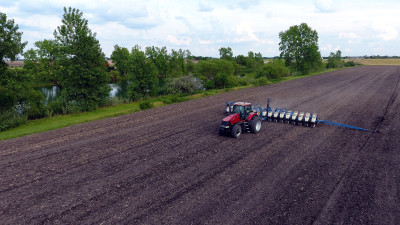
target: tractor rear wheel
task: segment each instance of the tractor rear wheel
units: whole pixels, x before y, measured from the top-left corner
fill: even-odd
[[[237,124],[233,125],[231,132],[231,136],[234,138],[236,138],[240,137],[241,133],[242,133],[242,129],[241,125]]]
[[[250,131],[253,133],[258,133],[260,131],[261,127],[261,118],[257,116],[254,116],[252,120],[250,122]]]

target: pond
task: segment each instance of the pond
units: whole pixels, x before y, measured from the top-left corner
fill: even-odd
[[[110,88],[111,86],[110,97],[128,98],[128,82],[126,81],[119,81],[121,82],[108,84]],[[56,86],[45,86],[47,87],[34,88],[37,90],[41,90],[45,97],[45,104],[55,100],[59,97],[60,97],[61,91],[60,87]]]

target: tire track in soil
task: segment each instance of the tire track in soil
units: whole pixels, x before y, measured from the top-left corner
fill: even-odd
[[[192,223],[229,224],[258,223],[291,224],[329,223],[366,220],[372,223],[379,223],[378,215],[384,213],[392,223],[398,221],[400,211],[383,212],[379,205],[397,206],[393,198],[399,188],[398,175],[390,171],[400,165],[400,157],[390,157],[400,143],[394,140],[399,123],[392,107],[388,107],[387,116],[384,109],[398,91],[399,67],[391,66],[366,66],[337,71],[278,84],[241,90],[116,117],[1,142],[0,151],[0,192],[0,219],[6,223],[99,223],[188,224]],[[263,123],[262,131],[257,134],[245,134],[238,140],[218,136],[218,126],[223,116],[225,101],[244,101],[264,103],[269,96],[272,100],[271,105],[301,111],[320,112],[324,119],[370,128],[379,126],[383,133],[372,134],[323,125],[313,129],[277,123]],[[383,184],[371,179],[378,175],[387,174]],[[356,214],[357,209],[375,216],[365,218],[365,214]],[[370,200],[365,199],[369,193],[381,193]],[[370,161],[365,152],[376,157],[378,162]],[[360,202],[373,202],[368,208]],[[386,154],[376,155],[374,148]],[[398,107],[398,101],[396,97],[392,103]],[[354,200],[352,204],[347,203],[347,197]],[[391,164],[381,164],[386,161]]]

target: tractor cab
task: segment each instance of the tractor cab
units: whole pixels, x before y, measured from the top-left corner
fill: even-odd
[[[235,104],[232,109],[232,113],[238,113],[240,117],[240,119],[244,120],[248,120],[247,119],[251,111],[251,105],[250,103],[246,103],[238,102],[240,103],[235,103]]]

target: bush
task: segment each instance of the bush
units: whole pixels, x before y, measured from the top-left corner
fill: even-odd
[[[231,75],[227,77],[226,87],[232,88],[230,87],[235,87],[239,86],[239,82],[240,78],[236,76],[232,75]]]
[[[265,78],[272,79],[278,79],[282,77],[288,76],[290,73],[290,72],[289,68],[286,67],[284,61],[282,60],[272,60],[265,64],[256,71],[256,78],[267,77]]]
[[[12,109],[4,111],[0,114],[0,131],[2,131],[10,129],[19,126],[27,121],[27,116],[22,115],[16,108],[12,108]]]
[[[55,114],[63,114],[63,107],[65,107],[65,102],[60,98],[54,101],[49,102],[46,107],[46,111],[52,111],[54,115]]]
[[[142,101],[144,102],[140,102],[139,105],[140,109],[143,110],[150,109],[154,107],[153,103],[150,101]]]
[[[214,89],[215,88],[215,84],[213,80],[206,80],[204,86],[206,90]]]
[[[121,80],[120,72],[116,70],[111,70],[111,71],[107,73],[109,81],[112,83],[114,83],[120,80]]]
[[[247,77],[240,77],[238,81],[239,82],[239,86],[246,86],[250,83],[249,82]]]
[[[224,88],[227,84],[228,78],[228,74],[225,72],[221,72],[217,74],[216,74],[214,78],[214,83],[216,88]]]
[[[353,61],[348,61],[343,65],[346,67],[352,67],[356,66],[356,63]]]
[[[24,104],[26,109],[25,108],[24,114],[27,115],[28,119],[34,119],[41,118],[46,116],[44,103],[43,103],[45,98],[43,94],[40,91],[32,89],[28,89],[23,91],[26,93],[22,94],[25,96],[23,103]]]
[[[232,75],[231,75],[227,77],[226,87],[230,88],[240,86],[247,86],[249,82],[247,77],[240,77]]]
[[[255,86],[263,86],[267,84],[268,84],[268,79],[265,77],[261,77],[256,79],[255,79],[253,83]]]
[[[203,89],[203,86],[199,79],[195,77],[191,76],[182,76],[184,77],[174,78],[172,79],[167,82],[166,87],[167,93],[173,94],[177,94],[182,93],[187,94],[195,92]]]
[[[234,74],[235,70],[233,63],[227,60],[218,59],[215,59],[211,60],[201,60],[196,66],[196,72],[200,75],[212,80],[217,74],[222,73],[227,73],[225,74],[230,75]]]
[[[11,109],[18,101],[17,97],[14,91],[15,90],[12,90],[7,87],[1,87],[0,85],[0,110],[3,109]]]
[[[326,68],[339,68],[344,66],[345,64],[341,57],[341,51],[339,50],[335,53],[331,52],[329,58],[328,56]]]
[[[62,114],[74,114],[80,112],[81,112],[81,107],[79,103],[80,102],[78,102],[74,100],[67,102],[62,108]]]

